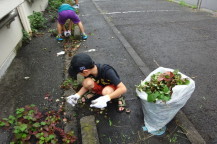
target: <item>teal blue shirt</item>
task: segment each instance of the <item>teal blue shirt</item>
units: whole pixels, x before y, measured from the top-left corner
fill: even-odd
[[[71,5],[67,4],[62,4],[58,9],[58,13],[66,10],[70,10],[75,11],[75,10]]]

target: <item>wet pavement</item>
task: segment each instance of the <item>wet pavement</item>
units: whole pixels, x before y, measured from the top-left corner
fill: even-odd
[[[35,104],[41,111],[45,111],[49,109],[57,110],[57,105],[55,100],[60,98],[63,94],[63,90],[60,89],[60,86],[64,78],[64,57],[57,57],[57,52],[61,51],[61,45],[63,44],[58,44],[54,38],[50,36],[47,29],[43,35],[33,38],[30,43],[25,46],[21,47],[12,63],[8,69],[6,73],[2,78],[0,84],[0,110],[1,108],[0,117],[2,118],[7,117],[11,114],[13,115],[14,111],[18,108],[23,107],[26,105]],[[49,101],[44,99],[47,94],[52,101]],[[8,138],[6,137],[2,136],[0,141]],[[55,26],[54,22],[51,27]],[[8,143],[4,141],[0,143]]]
[[[131,14],[120,17],[118,15],[102,14],[105,13],[131,11],[140,11],[145,9],[146,12],[151,8],[161,10],[168,10],[168,6],[171,10],[170,17],[177,17],[193,13],[189,19],[197,17],[197,21],[209,14],[205,13],[195,15],[189,8],[182,7],[177,4],[161,0],[155,1],[136,1],[136,3],[131,1],[107,1],[99,0],[95,1],[89,0],[82,0],[80,3],[80,17],[84,25],[86,33],[89,35],[88,40],[82,41],[79,50],[74,50],[71,54],[83,52],[89,54],[96,63],[104,63],[112,65],[118,72],[123,82],[128,87],[128,92],[124,95],[126,100],[127,106],[131,111],[130,114],[118,112],[116,102],[109,103],[108,107],[102,112],[97,109],[89,109],[89,103],[83,104],[82,102],[73,108],[72,115],[76,115],[76,120],[73,125],[77,125],[75,131],[78,137],[77,143],[82,143],[79,121],[83,117],[91,115],[95,115],[96,124],[100,143],[105,144],[115,143],[119,144],[123,143],[132,144],[138,143],[139,144],[147,143],[162,144],[175,143],[186,144],[191,143],[186,136],[186,132],[182,129],[176,119],[172,120],[167,126],[168,128],[165,135],[159,136],[154,136],[142,131],[141,127],[144,125],[141,103],[136,94],[135,87],[139,82],[145,78],[144,71],[154,70],[157,66],[153,61],[153,58],[145,60],[145,57],[150,57],[153,55],[157,62],[165,66],[165,59],[161,58],[157,59],[157,53],[155,49],[152,51],[151,47],[156,47],[157,44],[146,37],[155,35],[155,39],[159,39],[165,35],[157,35],[159,31],[156,25],[166,25],[166,23],[162,24],[158,24],[158,22],[165,21],[173,21],[167,19],[168,13],[163,16],[156,16],[152,13],[144,13],[153,19],[140,19],[144,12],[140,12],[136,16]],[[59,98],[63,95],[69,95],[70,92],[66,93],[59,87],[65,78],[66,68],[71,58],[63,55],[57,57],[56,53],[64,50],[64,43],[59,43],[48,33],[48,29],[55,29],[55,23],[53,23],[45,30],[44,35],[35,38],[27,45],[22,47],[19,51],[5,75],[0,82],[0,108],[2,109],[0,116],[1,118],[13,113],[16,108],[31,104],[36,104],[41,110],[50,109],[57,109],[57,105],[55,99]],[[206,140],[206,142],[212,143],[215,139],[215,130],[205,132],[199,128],[199,131]],[[132,46],[141,57],[146,66],[138,65],[136,57],[132,57],[132,53],[129,53],[128,44],[131,44]],[[186,105],[184,109],[187,113],[187,116],[194,112],[192,108],[199,104],[197,98],[194,102],[192,98]],[[199,121],[204,116],[204,112],[193,116],[193,122],[197,128],[204,124]],[[1,133],[0,138],[3,143],[8,141],[11,135]],[[171,35],[167,32],[178,27],[172,26],[172,28],[165,27],[165,34],[175,39],[175,35]],[[183,37],[176,38],[180,40],[185,38],[190,35],[187,31],[183,31]],[[53,101],[47,101],[43,98],[47,93],[52,97]],[[197,75],[197,73],[191,73],[184,69],[185,65],[181,66],[186,74]],[[213,112],[209,115],[213,115],[210,120],[217,118]],[[150,49],[142,49],[146,45],[150,45]],[[149,32],[150,35],[143,35],[143,31]],[[214,123],[206,124],[215,127]],[[176,12],[180,15],[171,16]],[[211,40],[210,45],[216,43]],[[146,21],[146,25],[140,25]],[[23,77],[30,77],[27,80]],[[181,17],[184,21],[186,17]],[[217,28],[212,25],[213,29]],[[215,33],[211,35],[215,37]],[[198,36],[199,42],[201,40]],[[172,64],[167,66],[174,66]],[[191,37],[197,36],[196,34]],[[153,20],[155,23],[153,26]],[[134,22],[138,22],[136,25]],[[182,31],[180,26],[180,32]],[[199,95],[198,91],[196,94]]]
[[[87,22],[92,20],[92,23],[88,27],[94,34],[95,26],[97,27],[100,20],[100,26],[102,26],[100,18],[103,15],[106,27],[99,27],[108,34],[107,29],[112,29],[113,33],[109,36],[114,39],[118,39],[120,43],[116,43],[110,39],[107,39],[108,35],[102,34],[99,36],[94,35],[95,38],[99,37],[103,44],[102,46],[100,41],[97,43],[102,47],[96,49],[101,52],[103,48],[107,55],[107,49],[114,51],[112,52],[108,52],[110,58],[102,54],[104,58],[109,59],[108,62],[118,66],[116,66],[117,69],[123,65],[125,70],[123,74],[127,75],[132,74],[136,75],[122,77],[130,90],[129,96],[131,99],[134,94],[134,85],[138,83],[143,78],[142,74],[147,75],[147,68],[151,71],[160,66],[176,69],[193,78],[196,83],[196,88],[194,93],[183,109],[182,109],[189,119],[194,125],[203,138],[209,143],[216,143],[216,125],[215,120],[217,117],[215,110],[216,81],[215,73],[216,69],[215,65],[216,59],[216,41],[217,35],[216,26],[217,18],[211,13],[200,11],[187,7],[180,6],[179,4],[162,0],[141,0],[135,1],[121,0],[115,1],[93,0],[91,1],[85,0],[81,13]],[[143,74],[139,73],[137,69],[133,69],[128,72],[128,68],[133,66],[127,63],[128,58],[122,50],[122,46],[131,55],[132,51],[129,47],[133,48],[138,57],[133,57],[132,57]],[[117,64],[119,61],[113,63],[113,59],[118,57],[120,59],[125,57],[127,65]],[[146,69],[140,63],[138,58],[146,65]],[[125,79],[130,77],[133,78],[132,83]],[[94,47],[92,44],[87,42],[89,47]],[[106,45],[106,41],[110,41],[110,44]],[[113,48],[114,42],[117,46]],[[98,23],[94,23],[96,20]]]

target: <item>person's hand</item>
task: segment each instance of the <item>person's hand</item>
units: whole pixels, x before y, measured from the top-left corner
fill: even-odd
[[[77,102],[80,97],[80,95],[76,94],[75,95],[71,95],[66,98],[66,101],[73,106],[75,106],[76,103],[77,105]]]
[[[107,107],[107,102],[111,100],[111,98],[107,95],[103,96],[102,96],[90,102],[92,103],[90,106],[90,107],[101,108]]]

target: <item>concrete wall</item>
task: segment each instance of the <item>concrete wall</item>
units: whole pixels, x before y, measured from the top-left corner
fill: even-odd
[[[16,50],[15,49],[18,43],[21,41],[22,37],[22,27],[20,21],[18,17],[16,17],[14,21],[10,24],[10,28],[8,28],[5,26],[0,29],[0,44],[1,42],[0,47],[0,76],[2,76],[9,66],[16,54]]]
[[[48,0],[25,0],[27,1],[21,0],[16,0],[16,2],[15,2],[11,0],[1,0],[0,3],[0,23],[3,23],[3,18],[6,16],[13,10],[17,11],[17,15],[13,21],[7,26],[5,25],[1,28],[0,29],[0,78],[3,76],[9,66],[16,55],[17,47],[21,46],[22,38],[22,29],[24,29],[28,32],[31,32],[30,25],[28,18],[28,16],[32,14],[34,10],[35,12],[44,11],[48,4]]]
[[[217,11],[217,0],[173,0],[176,2],[181,2],[182,1],[193,6],[198,6],[200,8],[209,9],[207,10]]]
[[[217,0],[202,0],[201,4],[201,8],[209,9],[215,11],[217,11]]]
[[[27,1],[23,3],[23,4],[25,8],[25,10],[27,14],[28,17],[30,15],[34,12],[32,11],[39,12],[44,11],[46,8],[48,4],[48,0],[32,0],[33,2],[32,3],[28,2]]]
[[[0,0],[0,19],[1,19],[6,15],[12,10],[16,8],[16,7],[24,2],[24,0]]]

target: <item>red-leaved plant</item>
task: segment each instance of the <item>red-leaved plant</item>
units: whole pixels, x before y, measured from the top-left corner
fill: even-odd
[[[11,143],[9,144],[14,144],[31,143],[31,141],[34,141],[34,143],[41,144],[54,144],[58,143],[71,144],[76,141],[76,137],[74,135],[72,131],[68,133],[65,133],[64,130],[57,126],[57,125],[61,123],[62,118],[61,117],[61,113],[63,112],[63,108],[57,111],[49,111],[43,114],[44,113],[39,112],[38,108],[34,105],[28,105],[23,108],[20,108],[16,109],[16,111],[15,116],[10,115],[8,118],[4,118],[0,120],[0,127],[5,128],[3,129],[11,130],[14,135]]]

